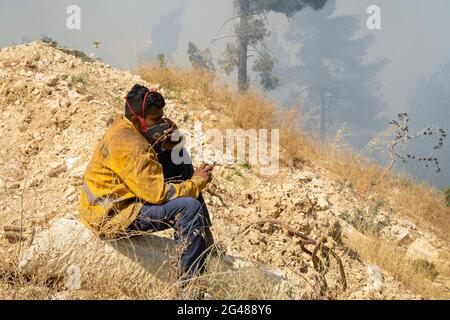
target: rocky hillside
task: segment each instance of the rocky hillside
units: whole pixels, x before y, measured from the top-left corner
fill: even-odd
[[[303,299],[397,299],[450,298],[450,253],[448,240],[420,227],[381,203],[377,205],[370,204],[351,189],[335,181],[327,171],[317,165],[304,166],[300,169],[284,167],[276,177],[261,176],[257,167],[245,165],[218,165],[215,169],[215,178],[204,194],[212,215],[215,236],[229,254],[245,257],[263,263],[281,271],[296,285],[297,290],[285,298]],[[0,50],[0,231],[0,298],[18,297],[49,298],[44,284],[15,283],[18,258],[37,232],[48,227],[50,220],[59,217],[78,219],[78,199],[84,171],[96,144],[123,106],[123,98],[134,83],[157,87],[167,98],[166,114],[183,129],[192,130],[196,118],[212,125],[226,116],[191,103],[195,92],[172,92],[156,83],[149,83],[127,71],[121,71],[68,50],[61,50],[38,41],[32,43]],[[310,256],[301,249],[301,238],[284,228],[282,224],[323,243],[339,257],[345,271],[347,287],[344,291],[342,277],[335,259],[331,259],[329,267],[322,271],[316,269]],[[36,293],[27,296],[30,290]]]

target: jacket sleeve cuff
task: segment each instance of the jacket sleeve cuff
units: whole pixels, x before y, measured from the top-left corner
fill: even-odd
[[[193,176],[191,179],[192,182],[196,185],[199,190],[199,192],[203,190],[206,186],[206,182],[201,177],[197,176]]]

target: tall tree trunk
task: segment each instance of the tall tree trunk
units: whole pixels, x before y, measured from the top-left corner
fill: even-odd
[[[320,96],[320,139],[321,139],[325,138],[326,134],[327,118],[326,105],[325,100],[323,92]]]
[[[241,34],[239,36],[239,46],[238,69],[238,87],[240,92],[245,92],[248,88],[247,58],[248,52],[248,43],[249,45],[248,36],[248,27],[250,12],[250,5],[249,0],[239,0],[241,18],[240,19],[240,30]]]

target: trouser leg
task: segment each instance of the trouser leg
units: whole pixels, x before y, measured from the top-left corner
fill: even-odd
[[[204,272],[205,249],[205,240],[202,235],[206,226],[206,220],[201,209],[202,205],[199,201],[193,198],[186,197],[182,197],[171,200],[161,205],[153,205],[147,204],[143,206],[140,213],[130,229],[141,231],[160,231],[172,227],[175,229],[175,240],[179,248],[181,248],[181,255],[180,272],[186,280],[198,273]]]

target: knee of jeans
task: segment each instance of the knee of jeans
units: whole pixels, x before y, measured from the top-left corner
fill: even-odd
[[[197,221],[196,217],[201,213],[201,203],[197,200],[194,198],[188,198],[184,199],[184,207],[183,214],[184,220],[191,221]]]
[[[186,213],[190,215],[194,215],[198,212],[200,211],[202,205],[197,199],[188,197],[190,198],[188,198],[184,199],[186,211]]]

